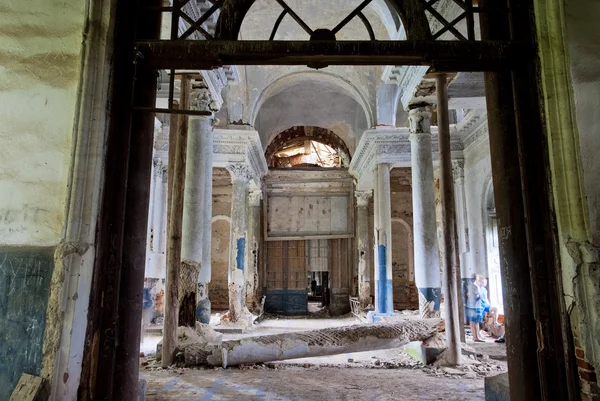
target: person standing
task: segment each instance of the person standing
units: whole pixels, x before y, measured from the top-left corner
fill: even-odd
[[[467,305],[466,307],[467,317],[471,330],[474,342],[484,342],[479,335],[479,324],[483,321],[482,316],[483,310],[479,283],[481,276],[474,274],[471,282],[468,288],[467,295]]]

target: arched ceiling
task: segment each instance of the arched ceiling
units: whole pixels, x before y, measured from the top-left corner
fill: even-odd
[[[364,1],[362,0],[285,0],[292,10],[313,30],[323,28],[332,29]],[[275,0],[256,0],[249,10],[242,24],[239,39],[244,40],[268,40],[274,27],[283,9]],[[399,28],[399,21],[397,13],[390,6],[386,0],[374,0],[362,11],[372,27],[377,40],[388,40],[396,38]],[[274,39],[279,40],[309,40],[308,35],[296,21],[288,14],[282,19]],[[356,16],[343,28],[336,34],[337,40],[370,40],[369,34],[364,23]]]
[[[371,117],[365,107],[348,91],[331,81],[316,79],[320,74],[313,77],[292,81],[281,88],[275,89],[269,97],[263,102],[257,110],[253,125],[260,134],[262,144],[265,149],[275,136],[285,130],[295,126],[317,126],[330,130],[342,139],[347,145],[352,153],[360,136],[371,124]]]

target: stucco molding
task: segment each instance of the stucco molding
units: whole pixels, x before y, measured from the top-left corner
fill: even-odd
[[[472,110],[455,126],[454,130],[457,135],[461,137],[464,148],[466,149],[472,144],[477,142],[484,137],[488,136],[489,132],[487,120],[487,113],[485,110],[475,109],[477,110]]]
[[[245,165],[248,169],[249,173],[248,177],[252,182],[256,188],[260,188],[260,184],[261,180],[267,172],[268,168],[260,140],[258,132],[248,127],[242,127],[249,129],[238,128],[220,129],[215,129],[213,143],[213,167],[226,167],[232,164],[238,164]]]
[[[411,136],[415,135],[409,128],[378,127],[374,129],[366,131],[362,136],[349,167],[349,172],[357,179],[357,189],[362,190],[373,189],[374,182],[373,171],[378,163],[389,163],[394,167],[403,167],[410,166],[411,160]],[[417,134],[416,137],[423,136],[431,137],[433,155],[432,153],[433,160],[438,160],[438,144],[437,127],[432,127],[430,133],[428,132]],[[463,147],[459,137],[455,135],[451,137],[451,145],[452,157],[456,159],[464,157],[462,156]]]

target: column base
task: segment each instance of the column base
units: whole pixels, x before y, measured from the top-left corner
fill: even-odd
[[[196,320],[202,323],[206,324],[210,324],[211,312],[211,302],[209,298],[202,300],[198,300],[196,311]]]
[[[380,313],[372,311],[367,312],[367,322],[370,323],[374,323],[403,320],[400,314],[396,313]]]

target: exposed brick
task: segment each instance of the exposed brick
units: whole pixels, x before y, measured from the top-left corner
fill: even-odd
[[[591,371],[594,371],[594,367],[584,360],[580,359],[578,359],[576,360],[577,366],[578,366],[583,369]]]
[[[588,371],[580,369],[579,371],[579,375],[581,379],[586,381],[589,382],[595,382],[597,381],[597,377],[595,372],[591,371]]]
[[[584,355],[584,351],[580,348],[576,348],[576,354],[577,358],[582,358],[583,360],[585,353]]]

